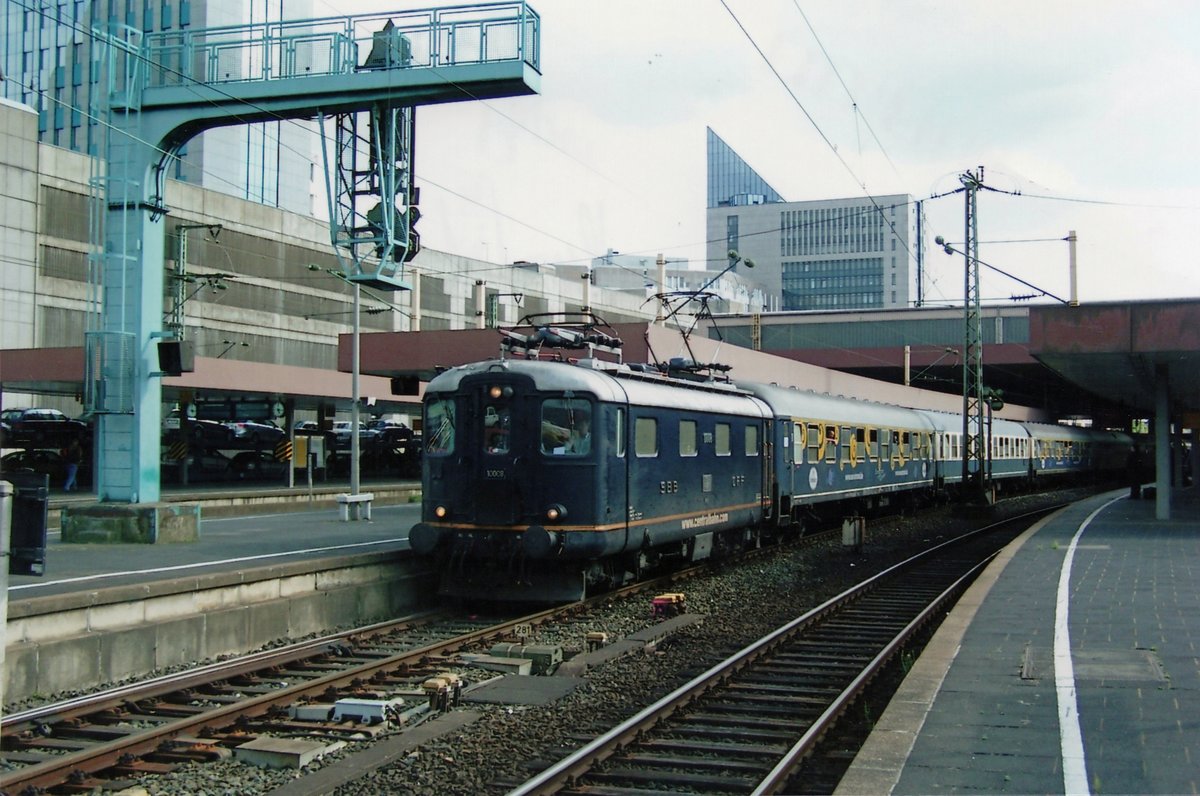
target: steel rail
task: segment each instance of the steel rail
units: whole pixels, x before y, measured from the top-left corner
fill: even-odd
[[[157,749],[163,742],[204,728],[226,726],[239,717],[258,717],[275,708],[291,704],[301,697],[324,692],[425,657],[447,653],[492,637],[499,637],[522,624],[537,624],[561,612],[561,606],[499,623],[458,636],[332,673],[269,693],[247,698],[236,704],[224,705],[191,717],[181,718],[118,740],[97,744],[77,752],[5,773],[0,779],[0,791],[23,792],[27,789],[51,788],[81,774],[94,774],[114,765],[123,757],[144,755]],[[202,682],[215,682],[245,671],[245,666],[235,660],[224,673],[218,664],[209,668]],[[131,701],[131,690],[117,703]],[[164,690],[156,685],[154,694],[161,694]],[[166,691],[180,691],[178,684]]]
[[[957,545],[1009,525],[1042,516],[1062,507],[1056,506],[1005,519],[946,541],[893,565],[794,619],[704,672],[510,791],[507,796],[540,796],[557,793],[656,725],[675,714],[716,686],[728,680],[824,617],[857,600],[892,577]],[[942,591],[875,656],[791,748],[760,783],[754,793],[774,793],[785,784],[788,775],[828,730],[830,725],[903,642],[922,619],[927,620],[969,575],[963,575]],[[973,572],[993,557],[994,553],[969,571]]]
[[[800,764],[843,713],[900,650],[905,643],[930,621],[934,614],[964,589],[980,570],[996,558],[994,552],[957,579],[932,601],[912,620],[875,656],[814,722],[812,726],[802,735],[752,792],[753,796],[779,793]]]
[[[46,761],[6,772],[0,777],[0,792],[23,792],[27,789],[52,788],[70,779],[98,773],[122,760],[144,755],[159,748],[163,742],[207,726],[226,726],[240,716],[255,717],[310,694],[372,676],[377,672],[428,656],[452,652],[493,636],[499,637],[520,625],[537,625],[611,599],[659,588],[706,570],[707,566],[697,566],[638,583],[574,603],[561,605],[341,671],[186,718],[179,718],[167,724]],[[435,610],[325,636],[221,662],[27,710],[4,717],[2,727],[7,738],[49,723],[77,718],[105,710],[300,661],[332,650],[341,641],[375,637],[447,616],[443,611]],[[762,554],[758,549],[748,554]]]
[[[433,621],[445,615],[440,609],[327,635],[186,670],[119,686],[92,694],[85,695],[12,713],[0,720],[4,735],[8,736],[48,719],[61,720],[118,706],[129,701],[150,698],[269,668],[288,664],[309,657],[339,642],[397,631],[415,623]]]

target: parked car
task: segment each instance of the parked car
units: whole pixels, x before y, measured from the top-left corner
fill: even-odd
[[[231,470],[234,477],[239,480],[250,480],[269,479],[282,480],[286,476],[290,461],[277,461],[272,454],[266,451],[243,451],[234,456],[231,463]]]
[[[390,448],[404,447],[412,438],[414,432],[405,424],[400,422],[385,420],[374,420],[368,423],[368,428],[376,433],[377,437],[384,446]]]
[[[351,444],[351,421],[334,421],[333,430],[336,448],[349,448]],[[375,440],[379,437],[379,432],[369,428],[360,420],[358,430],[360,444],[366,444]]]
[[[6,473],[24,472],[44,474],[50,476],[50,487],[63,487],[66,475],[66,460],[59,451],[48,449],[28,449],[11,453],[0,458],[0,478]],[[92,478],[90,462],[85,461],[80,463],[76,476],[76,482],[81,485],[90,485]]]
[[[233,479],[233,473],[230,458],[216,451],[206,450],[192,450],[187,455],[188,483],[227,481]],[[164,459],[161,463],[161,483],[182,484],[182,460]]]
[[[229,447],[234,441],[234,432],[225,424],[214,420],[196,419],[188,419],[186,432],[183,427],[184,421],[178,410],[171,412],[163,422],[164,439],[168,441],[181,438],[186,434],[188,442],[193,446],[204,449]]]
[[[287,436],[285,431],[270,421],[243,420],[225,424],[233,431],[235,441],[256,445],[273,446],[279,441]]]
[[[13,447],[63,449],[73,440],[77,439],[86,444],[90,437],[90,425],[83,421],[70,418],[59,410],[42,408],[4,410],[0,418],[7,426],[5,430],[5,445]]]

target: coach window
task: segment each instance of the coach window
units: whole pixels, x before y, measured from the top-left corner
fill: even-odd
[[[833,464],[837,463],[838,447],[838,425],[831,424],[826,426],[825,431],[825,459],[826,463]]]
[[[793,438],[793,464],[802,464],[805,445],[805,426],[802,422],[796,421],[793,426],[794,435]]]
[[[698,455],[697,436],[697,422],[693,420],[681,420],[679,423],[679,455],[682,457],[693,457]]]
[[[635,455],[639,457],[653,457],[658,455],[657,426],[657,419],[638,416],[635,420]]]
[[[757,426],[747,426],[745,437],[745,455],[755,457],[759,455],[759,430]]]
[[[820,459],[822,443],[820,427],[814,423],[809,423],[807,427],[807,436],[808,450],[807,459],[808,463],[817,463]]]
[[[455,414],[453,401],[448,399],[438,399],[430,401],[427,405],[425,421],[426,452],[435,455],[443,455],[452,453],[454,449],[454,422]]]
[[[714,451],[717,456],[731,456],[731,426],[727,423],[717,423],[715,426],[715,436]]]

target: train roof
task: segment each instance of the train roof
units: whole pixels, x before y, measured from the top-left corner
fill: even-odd
[[[1037,439],[1060,440],[1097,441],[1106,437],[1109,432],[1074,426],[1055,424],[1031,423],[1022,423],[1028,430],[1031,436]]]
[[[821,420],[835,420],[870,426],[916,429],[930,429],[931,425],[925,413],[910,408],[802,390],[771,384],[740,383],[740,386],[761,398],[778,414]]]
[[[946,412],[924,410],[923,412],[930,420],[936,430],[945,433],[962,433],[963,424],[962,415]],[[1031,436],[1025,423],[1001,418],[993,418],[991,432],[995,436],[1004,436],[1020,438],[1027,438]]]
[[[637,405],[670,407],[688,411],[724,413],[757,417],[769,416],[769,409],[750,393],[731,384],[671,378],[656,371],[638,371],[627,366],[593,360],[584,360],[574,363],[551,361],[515,359],[500,359],[454,367],[437,376],[427,385],[426,394],[456,391],[464,378],[489,373],[519,374],[532,379],[536,388],[543,391],[589,393],[602,402],[629,403]]]

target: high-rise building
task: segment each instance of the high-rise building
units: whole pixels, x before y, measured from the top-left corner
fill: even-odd
[[[711,128],[707,128],[707,207],[711,209],[722,206],[740,206],[782,202],[783,198],[723,140]]]
[[[145,33],[176,32],[223,26],[269,23],[283,19],[284,0],[15,0],[6,0],[0,31],[3,96],[37,109],[39,141],[95,156],[98,142],[100,61],[103,50],[100,41],[105,32],[122,25]],[[320,163],[320,149],[314,130],[302,123],[280,121],[237,126],[208,131],[184,145],[170,171],[171,176],[237,197],[311,216],[316,205],[312,187],[315,164]],[[313,0],[286,0],[288,20],[312,16]]]
[[[916,210],[911,195],[862,196],[857,198],[788,202],[709,128],[708,137],[707,261],[710,269],[734,263],[736,272],[763,285],[771,310],[875,309],[910,306],[916,299]],[[745,260],[754,262],[754,271],[746,270]],[[730,252],[736,252],[739,260],[728,260]]]

